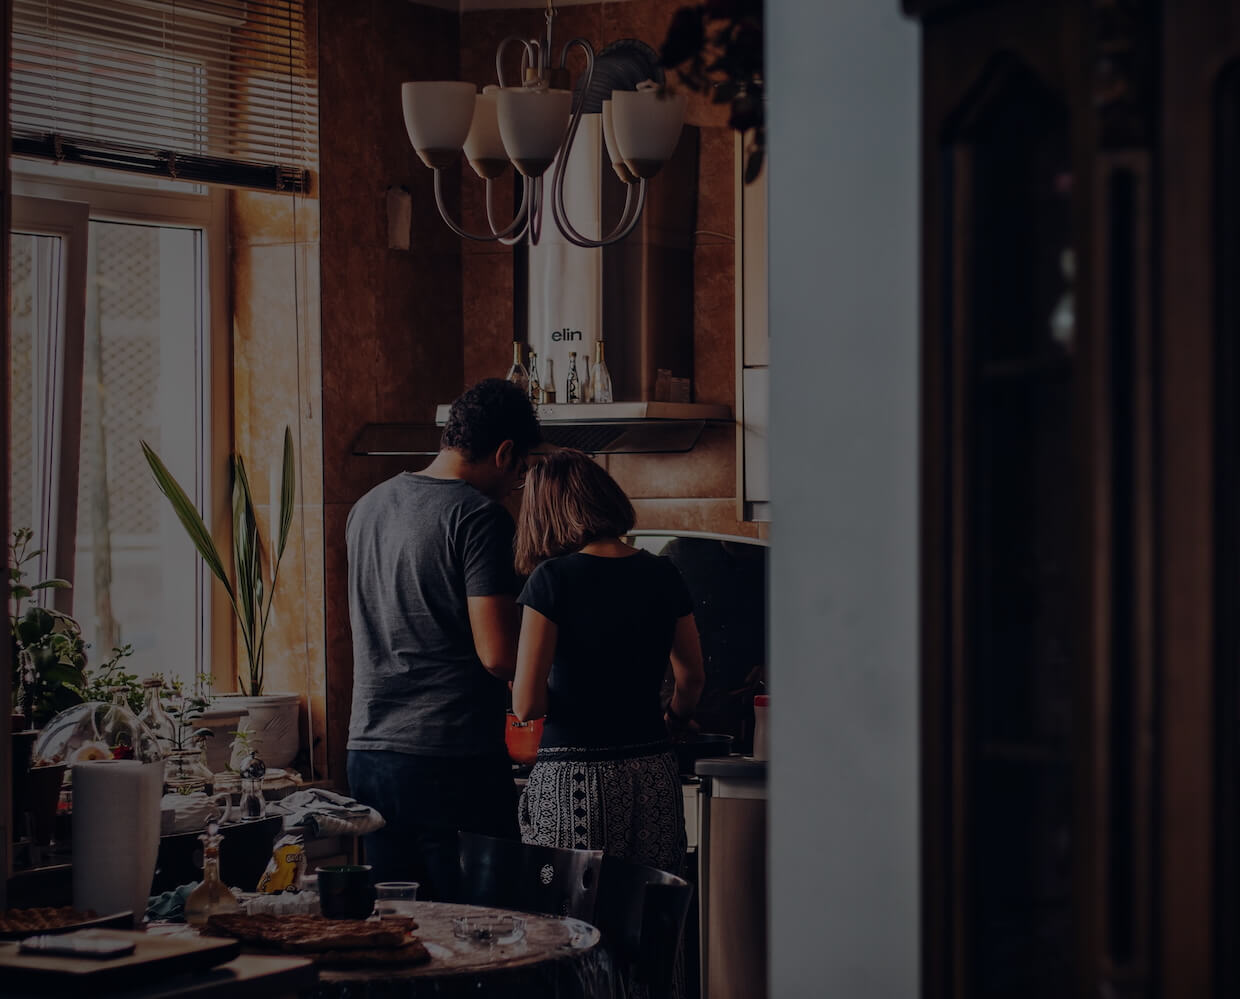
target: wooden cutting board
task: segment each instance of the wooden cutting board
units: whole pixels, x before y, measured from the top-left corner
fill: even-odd
[[[98,934],[121,940],[132,941],[135,945],[134,953],[124,957],[105,959],[19,953],[17,943],[0,943],[0,979],[8,989],[38,992],[75,992],[88,996],[93,989],[113,989],[148,983],[157,975],[175,975],[204,970],[232,960],[238,956],[241,948],[237,940],[151,935],[136,931],[100,930]]]

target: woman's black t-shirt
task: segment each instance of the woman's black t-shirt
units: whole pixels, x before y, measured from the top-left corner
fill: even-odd
[[[576,553],[551,559],[537,566],[517,600],[534,609],[557,625],[557,641],[549,682],[548,708],[541,743],[543,747],[592,749],[633,746],[666,738],[659,693],[669,660],[676,620],[693,612],[692,599],[676,567],[669,560],[641,550],[631,556],[615,558]]]

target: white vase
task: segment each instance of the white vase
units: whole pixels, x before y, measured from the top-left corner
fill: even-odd
[[[269,769],[290,767],[300,748],[299,729],[299,717],[300,695],[295,693],[277,693],[257,696],[237,694],[217,694],[212,704],[246,709],[248,713],[240,722],[239,730],[248,733],[250,748],[257,751],[259,757]]]

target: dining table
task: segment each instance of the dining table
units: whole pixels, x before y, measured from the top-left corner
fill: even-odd
[[[322,999],[396,999],[400,997],[505,997],[531,995],[553,999],[591,999],[616,995],[617,983],[595,927],[579,919],[444,902],[419,901],[408,903],[406,911],[418,923],[414,933],[430,954],[430,960],[418,965],[391,968],[321,969],[316,987],[302,995]],[[521,923],[521,933],[513,933],[514,919]]]

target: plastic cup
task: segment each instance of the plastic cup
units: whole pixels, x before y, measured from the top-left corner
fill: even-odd
[[[419,883],[410,881],[403,882],[383,882],[375,884],[376,896],[376,914],[381,918],[391,918],[395,919],[406,918],[413,914],[413,904],[416,900]]]

